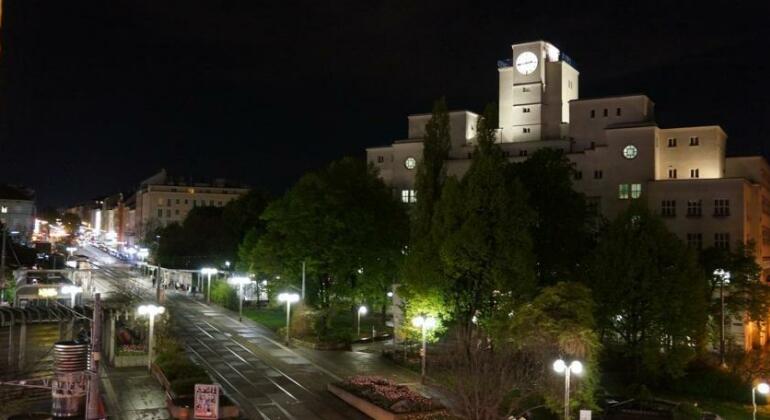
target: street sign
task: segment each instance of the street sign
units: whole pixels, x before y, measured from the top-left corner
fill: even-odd
[[[579,419],[582,420],[591,420],[592,416],[592,411],[590,410],[580,410],[580,414]]]
[[[196,384],[195,387],[194,412],[194,419],[219,419],[219,386],[215,384]]]

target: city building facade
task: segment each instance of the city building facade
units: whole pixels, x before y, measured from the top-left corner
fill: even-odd
[[[34,230],[35,225],[36,205],[35,206],[34,192],[25,188],[6,185],[0,185],[0,222],[6,227],[8,236],[20,242],[25,242],[29,241]]]
[[[578,95],[579,74],[571,59],[545,40],[512,45],[512,59],[498,61],[499,87],[499,126],[496,140],[510,161],[521,161],[540,148],[562,149],[575,166],[574,185],[606,219],[612,219],[635,200],[645,200],[650,209],[660,215],[671,230],[690,246],[700,249],[711,247],[730,248],[739,243],[752,244],[765,282],[770,282],[770,166],[762,156],[730,157],[725,156],[727,134],[717,125],[663,128],[656,124],[653,100],[642,94],[582,99]],[[407,203],[416,201],[414,179],[421,156],[425,124],[432,115],[420,114],[408,116],[408,136],[389,145],[367,148],[367,160],[378,169],[382,178]],[[478,115],[469,111],[454,111],[449,113],[451,140],[447,169],[449,175],[462,176],[469,167],[475,143]],[[728,326],[731,339],[737,345],[748,349],[766,342],[766,327],[737,319]]]

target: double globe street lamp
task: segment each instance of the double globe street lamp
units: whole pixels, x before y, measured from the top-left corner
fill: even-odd
[[[205,267],[200,270],[201,274],[206,275],[207,275],[207,289],[206,298],[207,304],[210,304],[211,281],[211,275],[216,275],[219,271],[215,268]]]
[[[760,394],[767,395],[770,391],[770,385],[762,381],[752,388],[752,393],[753,415],[753,420],[756,420],[757,409],[756,400],[756,393],[759,392]]]
[[[571,362],[569,365],[562,359],[558,359],[553,364],[554,371],[560,374],[564,374],[565,378],[564,407],[564,419],[569,420],[570,416],[570,408],[569,404],[570,392],[570,380],[571,372],[579,376],[583,370],[583,366],[581,362],[576,360]]]
[[[252,282],[251,278],[242,276],[238,277],[232,277],[228,279],[228,283],[239,286],[239,294],[238,292],[239,300],[239,322],[242,322],[242,309],[243,305],[244,295],[243,289],[244,285],[249,284]]]
[[[361,327],[360,329],[361,320],[361,316],[367,314],[368,310],[366,306],[361,306],[358,308],[357,315],[357,339],[360,338],[360,333]]]
[[[139,306],[137,311],[139,315],[147,315],[149,319],[149,328],[148,351],[148,359],[147,364],[148,370],[151,370],[151,367],[153,359],[154,333],[154,319],[156,315],[162,314],[166,311],[164,307],[151,304]]]
[[[412,323],[414,326],[421,329],[422,342],[421,355],[421,383],[424,384],[426,376],[426,367],[427,345],[427,330],[436,327],[436,320],[434,317],[421,315],[413,318]]]
[[[61,289],[61,293],[64,294],[69,294],[71,298],[71,307],[74,308],[75,306],[76,300],[76,296],[77,294],[82,292],[82,287],[78,286],[70,285],[66,285],[68,286],[63,286]]]

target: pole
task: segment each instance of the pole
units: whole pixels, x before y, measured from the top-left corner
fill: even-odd
[[[725,368],[725,313],[724,288],[724,274],[720,275],[721,280],[720,285],[721,314],[721,319],[720,342],[720,366]]]
[[[154,314],[149,314],[149,328],[148,359],[147,364],[148,370],[150,372],[153,358],[154,334]]]
[[[76,293],[71,293],[71,307],[74,308],[75,308],[76,297]]]
[[[570,396],[570,376],[571,368],[568,366],[565,371],[565,387],[564,418],[565,420],[569,420],[570,416],[569,400]]]
[[[0,284],[2,284],[5,290],[6,284],[5,286],[6,279],[5,275],[6,257],[6,243],[5,226],[2,224],[0,224],[0,234],[2,237],[2,245],[0,249]]]
[[[306,278],[305,263],[303,260],[302,265],[302,283],[301,296],[304,302],[305,296],[306,282]]]
[[[422,329],[422,347],[421,370],[421,384],[425,384],[426,372],[426,362],[427,350],[426,352],[427,346],[427,333],[425,324],[423,322]]]
[[[757,408],[755,395],[756,391],[756,387],[753,387],[752,390],[752,394],[753,414],[753,420],[757,420],[756,419]]]
[[[210,299],[211,281],[211,274],[209,271],[207,274],[207,304],[210,304]]]
[[[242,315],[243,297],[243,284],[241,281],[239,284],[239,322],[242,322]]]
[[[290,331],[289,333],[290,327],[290,302],[287,298],[286,304],[287,306],[286,315],[286,344],[289,345],[290,341]]]
[[[94,294],[94,303],[92,327],[91,338],[91,366],[89,386],[89,391],[87,397],[86,420],[90,420],[99,418],[99,397],[100,389],[98,368],[100,360],[101,338],[101,310],[100,293]]]
[[[360,323],[361,315],[360,308],[357,312],[357,335],[356,339],[360,338]]]

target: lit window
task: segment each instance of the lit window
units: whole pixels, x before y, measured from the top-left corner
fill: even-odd
[[[621,199],[629,199],[630,193],[630,191],[629,184],[619,184],[619,193],[618,198]]]
[[[720,217],[729,216],[730,212],[729,199],[714,199],[714,216]]]
[[[677,170],[675,169],[669,169],[668,172],[668,178],[671,179],[676,179],[677,177]]]
[[[4,214],[7,213],[8,213],[8,208],[7,206],[3,206],[0,208],[0,212]]]
[[[699,169],[691,169],[691,178],[699,178]]]
[[[668,138],[668,147],[676,147],[677,145],[677,139],[675,138]]]
[[[415,203],[416,201],[416,190],[406,189],[405,189],[401,191],[401,196],[403,204],[404,203]]]
[[[637,199],[641,196],[641,192],[642,188],[641,189],[641,184],[631,184],[631,198],[633,199]]]
[[[699,138],[696,136],[691,136],[689,140],[690,140],[689,146],[698,146],[699,144]]]

